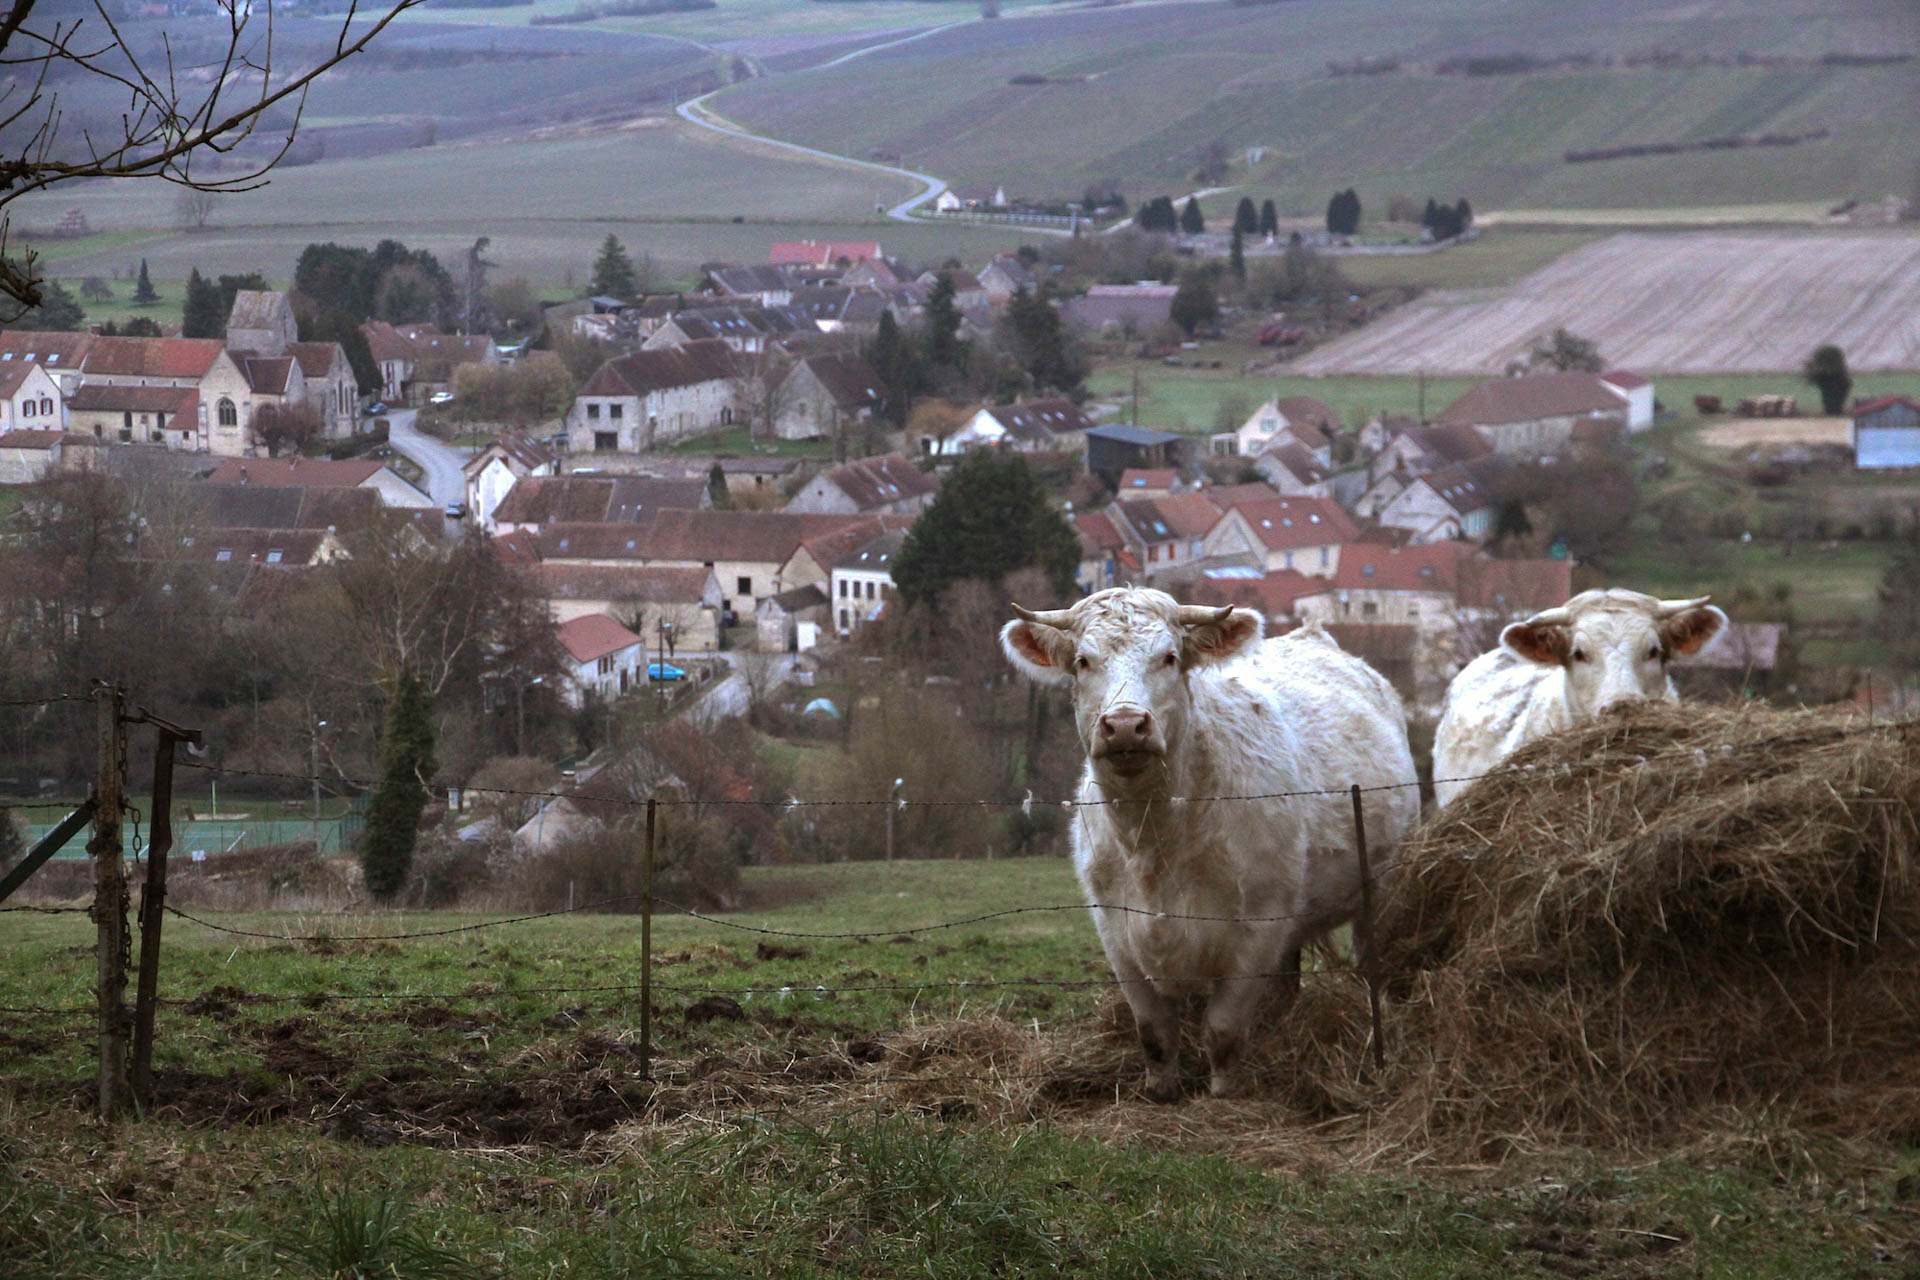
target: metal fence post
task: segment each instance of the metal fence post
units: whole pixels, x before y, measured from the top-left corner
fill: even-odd
[[[95,895],[91,913],[96,925],[98,1040],[98,1100],[103,1119],[119,1116],[128,1101],[127,1022],[124,998],[129,951],[128,898],[121,825],[125,763],[124,691],[117,683],[97,682],[92,695],[97,704],[98,754],[95,787],[94,833],[88,847],[94,863]]]
[[[651,982],[651,926],[654,903],[653,887],[656,851],[656,825],[657,801],[650,795],[646,808],[646,829],[642,871],[641,972],[641,1002],[639,1064],[642,1077],[650,1079],[652,1051],[651,1034],[652,993]]]
[[[1360,883],[1361,908],[1356,924],[1356,935],[1361,949],[1363,976],[1368,988],[1371,1019],[1371,1035],[1375,1065],[1380,1071],[1385,1069],[1383,1021],[1378,978],[1378,957],[1375,943],[1372,880],[1365,828],[1361,786],[1356,783],[1350,789]]]

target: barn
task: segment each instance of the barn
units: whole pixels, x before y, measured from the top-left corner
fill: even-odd
[[[1887,396],[1861,403],[1854,408],[1850,432],[1858,469],[1877,469],[1920,466],[1920,404],[1905,396]]]

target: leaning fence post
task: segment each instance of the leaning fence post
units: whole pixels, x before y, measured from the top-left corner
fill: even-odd
[[[1377,1070],[1385,1070],[1384,1036],[1378,977],[1378,956],[1375,944],[1372,881],[1364,820],[1361,787],[1356,783],[1351,786],[1351,795],[1360,885],[1361,906],[1356,928],[1362,959],[1363,977],[1368,988],[1373,1052]]]
[[[91,914],[96,924],[98,1038],[98,1097],[102,1118],[113,1119],[123,1110],[128,1099],[127,1024],[125,1004],[126,964],[129,956],[128,899],[121,825],[125,761],[124,691],[119,685],[101,680],[92,691],[98,707],[97,724],[99,738],[95,788],[94,832],[88,847],[94,863],[95,895]]]
[[[157,735],[152,803],[151,838],[147,862],[147,874],[139,912],[141,943],[137,979],[130,1081],[134,1099],[144,1106],[151,1102],[151,1061],[168,853],[172,845],[171,808],[175,737],[163,728]]]
[[[652,988],[651,983],[651,925],[654,903],[653,887],[656,851],[656,800],[649,796],[646,808],[646,831],[642,870],[641,971],[641,1002],[639,1064],[642,1077],[650,1079],[652,1050],[651,1035]]]

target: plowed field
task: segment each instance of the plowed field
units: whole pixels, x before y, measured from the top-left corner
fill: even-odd
[[[1795,371],[1816,344],[1840,344],[1855,371],[1920,369],[1920,235],[1660,235],[1622,234],[1569,254],[1505,290],[1437,292],[1292,363],[1299,374],[1498,374],[1558,326],[1595,341],[1609,363],[1651,374]]]

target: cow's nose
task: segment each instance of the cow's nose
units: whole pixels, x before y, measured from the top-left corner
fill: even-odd
[[[1147,744],[1152,728],[1151,713],[1137,710],[1114,710],[1101,715],[1099,725],[1102,741],[1110,750],[1126,750],[1144,748]]]

